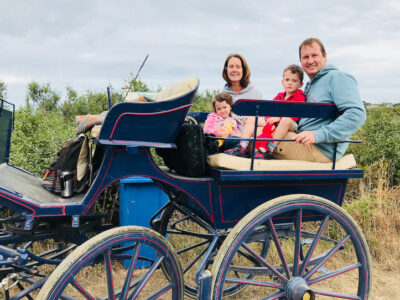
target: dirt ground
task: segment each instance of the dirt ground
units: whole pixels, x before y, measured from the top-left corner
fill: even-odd
[[[396,269],[388,270],[382,267],[375,263],[373,266],[372,283],[371,300],[382,299],[389,300],[393,300],[400,299],[400,270]]]

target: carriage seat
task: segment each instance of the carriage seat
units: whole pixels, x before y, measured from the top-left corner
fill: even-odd
[[[256,159],[254,162],[253,170],[262,171],[271,171],[275,170],[279,171],[294,170],[332,170],[332,163],[323,163],[294,160],[279,160],[275,159],[269,160],[260,160]],[[208,156],[208,162],[210,166],[217,169],[240,170],[246,171],[250,170],[251,159],[239,157],[222,153],[211,155]],[[353,154],[347,154],[336,161],[335,170],[339,170],[350,169],[356,167],[356,162]]]
[[[183,80],[174,83],[166,88],[162,89],[159,93],[155,94],[152,98],[146,97],[141,97],[134,99],[125,101],[128,102],[140,103],[147,102],[160,102],[174,99],[184,95],[196,89],[197,89],[199,82],[198,78],[190,77]],[[102,127],[102,124],[98,125],[94,125],[89,134],[93,138],[98,138]]]

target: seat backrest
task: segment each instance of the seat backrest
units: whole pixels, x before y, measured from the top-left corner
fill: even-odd
[[[8,102],[4,100],[0,99],[0,163],[7,162],[9,161],[9,155],[10,145],[11,133],[13,129],[14,111],[14,104]]]
[[[141,103],[135,102],[124,102],[114,105],[107,114],[102,126],[99,138],[99,143],[103,144],[139,146],[146,146],[166,148],[175,148],[174,142],[177,135],[192,104],[199,85],[199,80],[196,78],[189,78],[174,85],[163,94],[165,98],[155,100]]]
[[[301,102],[270,100],[259,100],[239,99],[233,104],[232,109],[236,114],[244,116],[255,116],[288,117],[313,118],[327,118],[325,119],[336,118],[338,115],[338,111],[335,105],[330,103],[317,103]]]

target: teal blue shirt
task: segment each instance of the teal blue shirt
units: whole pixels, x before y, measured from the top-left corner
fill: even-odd
[[[335,119],[323,119],[301,118],[299,122],[298,131],[313,131],[316,139],[316,146],[320,149],[323,154],[332,159],[333,158],[334,146],[333,142],[343,140],[349,139],[354,132],[363,124],[366,118],[366,111],[361,99],[356,81],[354,77],[346,73],[340,71],[332,65],[328,65],[314,76],[312,80],[308,82],[305,88],[306,102],[330,103],[334,103],[338,109],[340,116]],[[337,150],[337,159],[343,155],[348,147],[348,143],[338,143]]]

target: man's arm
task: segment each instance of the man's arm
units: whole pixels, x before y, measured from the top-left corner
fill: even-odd
[[[363,124],[366,118],[366,112],[359,93],[356,80],[349,74],[338,72],[331,78],[330,85],[330,91],[334,102],[340,113],[339,117],[329,124],[321,126],[322,127],[312,132],[314,133],[315,139],[315,143],[327,142],[329,143],[342,140],[347,139]]]

